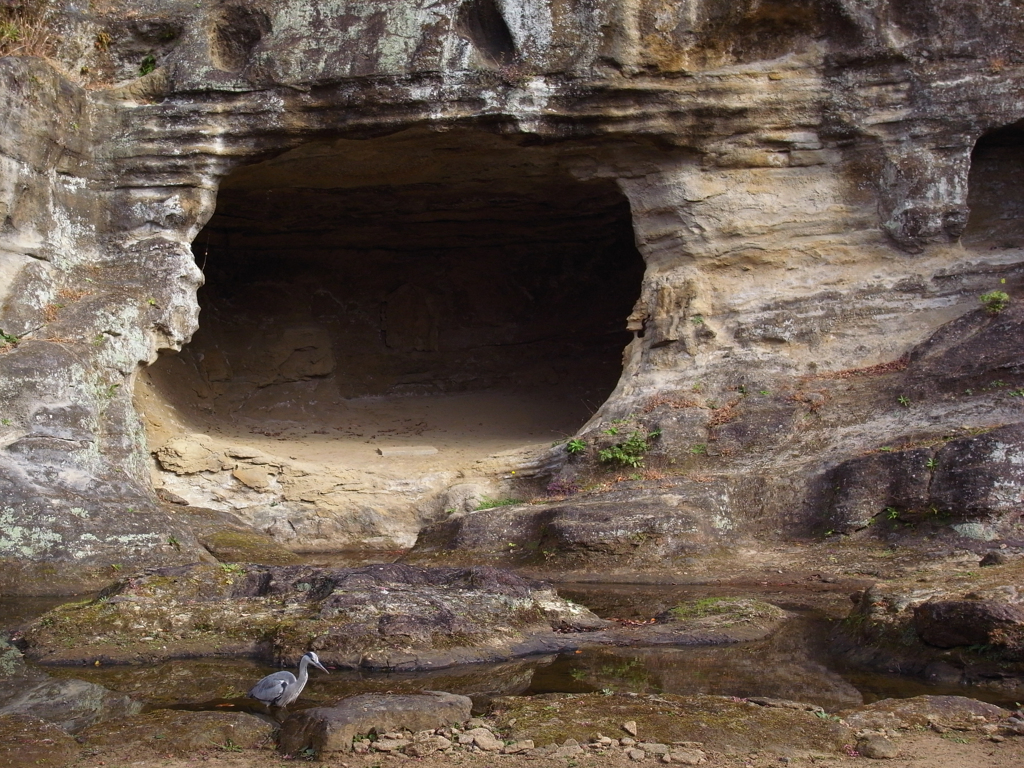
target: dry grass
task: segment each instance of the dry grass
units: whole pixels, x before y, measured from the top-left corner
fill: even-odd
[[[57,295],[58,299],[65,303],[71,303],[91,294],[91,291],[68,288],[62,288]]]
[[[811,412],[816,412],[833,398],[829,390],[821,389],[820,390],[804,391],[800,391],[792,394],[788,397],[791,401],[806,404]]]
[[[55,38],[48,25],[48,0],[26,0],[22,3],[10,6],[0,6],[0,56],[25,56],[48,57],[53,53]]]
[[[721,406],[712,410],[711,417],[706,425],[710,429],[730,422],[736,418],[736,409],[741,400],[738,397]]]
[[[905,370],[909,364],[909,355],[904,356],[888,362],[861,368],[849,369],[803,377],[804,380],[839,379],[846,379],[858,377],[883,375],[883,374]]]
[[[666,406],[673,409],[694,408],[701,408],[706,407],[691,399],[674,397],[664,394],[660,394],[649,398],[645,404],[641,409],[641,413],[648,414],[661,406]]]

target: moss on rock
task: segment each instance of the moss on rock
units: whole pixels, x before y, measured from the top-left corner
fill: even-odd
[[[638,695],[622,694],[595,694],[573,695],[552,694],[530,697],[505,697],[494,701],[498,727],[508,739],[532,739],[538,746],[564,742],[568,737],[587,742],[599,733],[614,738],[627,736],[621,725],[630,720],[637,722],[637,736],[641,741],[674,742],[698,742],[722,751],[745,751],[768,750],[784,755],[812,753],[838,753],[853,740],[853,732],[835,718],[810,711],[760,705],[740,699],[715,696]]]

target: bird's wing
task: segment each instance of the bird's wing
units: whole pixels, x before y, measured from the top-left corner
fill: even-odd
[[[294,675],[290,672],[282,671],[267,676],[258,682],[249,692],[248,697],[256,699],[266,702],[272,702],[278,698],[295,679]]]

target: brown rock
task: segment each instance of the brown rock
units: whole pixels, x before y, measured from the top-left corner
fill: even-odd
[[[21,768],[25,766],[39,766],[43,768],[62,768],[72,763],[78,756],[81,748],[73,738],[54,724],[32,717],[21,715],[0,715],[0,766],[7,768]]]
[[[890,759],[895,758],[899,755],[899,751],[896,745],[890,740],[882,736],[875,735],[858,740],[856,747],[857,751],[864,757],[875,759]]]
[[[417,738],[405,748],[405,754],[414,757],[423,757],[449,748],[452,744],[451,740],[439,735],[428,735],[421,738]]]
[[[476,728],[468,731],[463,735],[470,738],[475,745],[481,749],[488,752],[500,751],[504,745],[501,740],[497,739],[489,729],[485,728]]]
[[[921,639],[932,645],[944,648],[971,645],[1006,645],[1024,637],[1024,606],[991,600],[946,600],[926,602],[915,608],[913,619],[914,627]]]
[[[90,727],[78,736],[87,745],[110,746],[128,743],[137,744],[156,752],[182,755],[219,746],[232,745],[247,749],[255,749],[271,745],[276,726],[264,719],[246,713],[205,711],[160,710],[122,720],[106,722]]]
[[[886,699],[839,714],[853,730],[871,730],[921,728],[937,725],[942,727],[965,728],[972,729],[986,722],[996,722],[1009,717],[1010,712],[995,705],[964,697],[954,696],[919,696],[906,699]]]
[[[352,751],[354,735],[375,730],[379,732],[394,730],[424,731],[465,722],[471,715],[472,702],[468,697],[442,692],[429,692],[420,695],[365,694],[347,698],[334,707],[321,707],[300,711],[289,717],[282,727],[279,738],[280,751],[286,754],[294,754],[306,749],[312,749],[319,753]]]

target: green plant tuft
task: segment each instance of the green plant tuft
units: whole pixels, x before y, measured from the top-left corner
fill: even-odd
[[[525,501],[521,499],[510,498],[496,499],[485,497],[483,497],[475,509],[477,511],[506,506],[511,506],[525,503]]]
[[[661,430],[648,431],[641,429],[632,431],[625,441],[599,451],[597,456],[601,462],[636,468],[643,466],[644,458],[650,447],[649,441],[660,436]]]
[[[565,445],[566,451],[570,454],[579,454],[585,452],[587,446],[585,440],[578,438],[572,438]]]
[[[139,70],[139,76],[144,76],[153,72],[157,67],[155,55],[149,54],[141,62]]]
[[[1010,302],[1010,297],[1006,292],[996,290],[984,294],[979,297],[980,302],[985,309],[991,313],[995,314],[1000,312],[1006,308]]]

